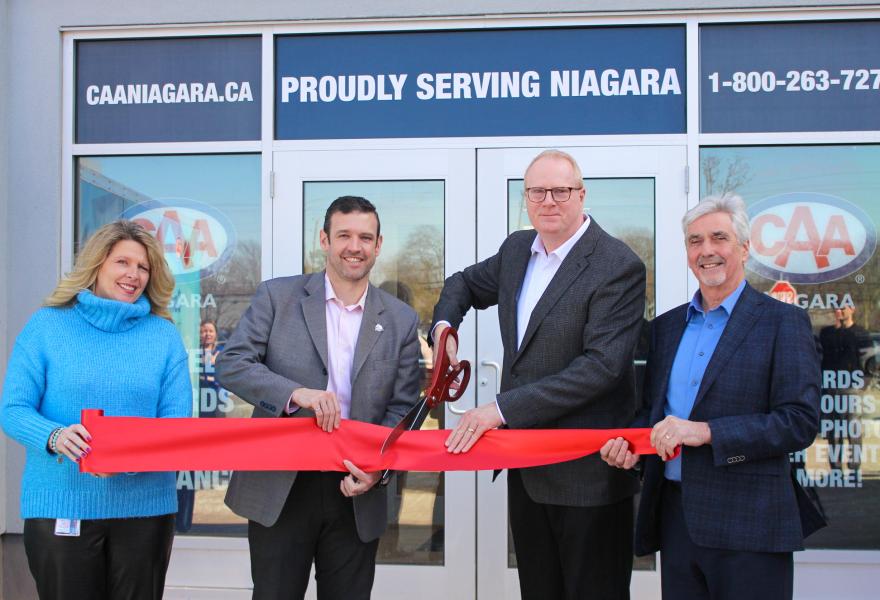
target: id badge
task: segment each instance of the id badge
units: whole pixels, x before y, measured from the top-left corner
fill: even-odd
[[[55,531],[55,535],[59,536],[74,537],[78,537],[80,534],[80,529],[81,521],[78,519],[56,519]]]

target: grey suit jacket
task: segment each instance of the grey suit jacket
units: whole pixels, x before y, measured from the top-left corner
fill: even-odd
[[[327,341],[324,272],[314,274],[274,279],[260,283],[250,306],[244,314],[216,363],[217,377],[223,386],[254,406],[253,418],[283,417],[291,393],[298,388],[327,389]],[[417,401],[419,390],[419,345],[417,333],[418,317],[412,308],[385,292],[371,285],[368,291],[352,369],[351,419],[389,426],[395,425]],[[236,472],[230,482],[225,502],[237,514],[269,527],[277,521],[296,477],[296,472]],[[387,525],[385,487],[375,486],[372,490],[353,499],[358,535],[364,542],[379,538]],[[299,410],[291,417],[310,418],[314,416],[310,410]]]
[[[507,238],[496,255],[447,278],[434,312],[434,321],[445,320],[457,327],[469,308],[481,309],[497,304],[504,352],[501,392],[496,399],[509,428],[611,428],[628,426],[636,412],[633,357],[644,314],[645,266],[625,244],[605,233],[594,219],[585,233],[570,251],[532,313],[521,347],[517,349],[517,303],[536,231],[517,231]],[[607,466],[596,454],[575,461],[521,470],[523,485],[535,502],[571,506],[603,506],[635,495],[639,483],[632,473]]]

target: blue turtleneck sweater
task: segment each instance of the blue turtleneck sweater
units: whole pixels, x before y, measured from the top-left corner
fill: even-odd
[[[22,483],[21,518],[54,518],[95,519],[154,516],[176,512],[175,473],[142,473],[101,478],[79,473],[77,464],[65,458],[61,465],[46,447],[51,431],[57,427],[79,423],[82,408],[103,409],[107,416],[191,417],[192,395],[187,358],[180,336],[171,322],[150,313],[150,304],[144,295],[132,304],[97,297],[89,291],[81,291],[72,308],[43,308],[34,314],[16,340],[5,379],[0,418],[4,431],[27,448],[27,457]]]

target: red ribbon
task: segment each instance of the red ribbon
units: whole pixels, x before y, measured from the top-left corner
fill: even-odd
[[[302,470],[346,471],[342,461],[347,459],[366,471],[398,470],[403,471],[464,471],[530,467],[573,460],[598,451],[608,439],[623,437],[630,443],[632,451],[641,454],[656,454],[649,440],[651,429],[614,429],[492,430],[485,433],[469,452],[450,454],[444,445],[449,430],[425,430],[405,432],[385,454],[378,452],[391,428],[345,419],[338,430],[328,434],[317,427],[314,420],[305,418],[225,419],[106,417],[101,410],[83,410],[82,423],[92,436],[91,453],[80,462],[80,471],[94,473],[193,470],[247,470],[251,471]]]

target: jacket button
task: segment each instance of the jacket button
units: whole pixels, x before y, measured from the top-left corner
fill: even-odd
[[[323,375],[328,375],[328,372],[326,368],[323,368],[322,371]]]

